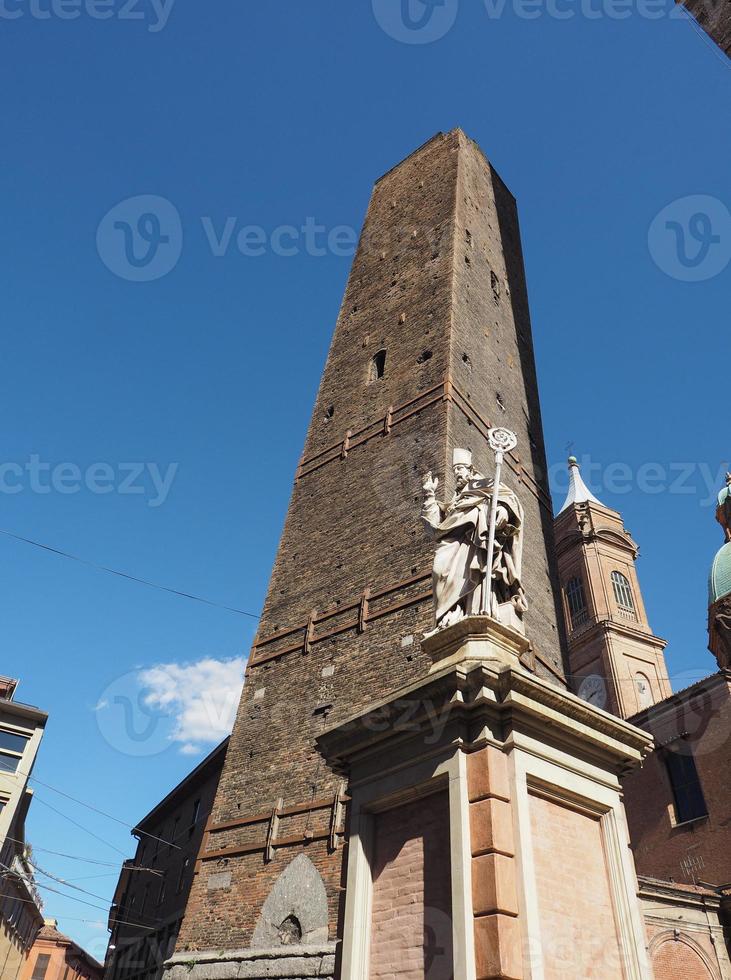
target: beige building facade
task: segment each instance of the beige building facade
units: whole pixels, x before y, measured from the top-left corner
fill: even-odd
[[[0,678],[0,866],[2,873],[0,880],[0,977],[4,980],[18,980],[26,963],[35,938],[43,923],[42,904],[34,885],[32,871],[25,860],[25,820],[32,797],[29,781],[46,724],[47,714],[15,699],[18,681],[8,678]]]

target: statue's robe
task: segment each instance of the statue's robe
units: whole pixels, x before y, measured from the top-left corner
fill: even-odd
[[[448,506],[441,505],[434,499],[425,503],[422,516],[431,535],[437,542],[433,571],[434,606],[437,626],[450,625],[467,615],[473,615],[489,608],[494,616],[498,601],[513,601],[517,611],[523,613],[525,602],[521,581],[522,569],[522,538],[523,510],[515,494],[507,487],[500,485],[493,571],[496,592],[488,602],[484,592],[487,587],[486,569],[492,489],[492,481],[476,475],[462,491],[456,494]]]

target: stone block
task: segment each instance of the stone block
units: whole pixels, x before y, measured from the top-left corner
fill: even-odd
[[[468,756],[467,761],[468,789],[470,803],[493,797],[510,801],[510,791],[506,757],[500,750],[493,746],[487,746],[486,748]]]
[[[496,798],[492,798],[471,803],[469,808],[471,836],[471,849],[474,856],[494,851],[498,851],[514,857],[515,851],[512,811],[511,804]]]
[[[473,911],[476,916],[499,912],[507,915],[518,916],[518,905],[515,866],[514,859],[500,854],[489,854],[472,859],[472,868]]]
[[[208,877],[207,888],[209,892],[222,890],[230,888],[232,883],[232,873],[229,871],[212,874]]]
[[[521,941],[519,920],[497,914],[475,919],[475,940],[476,974],[478,980],[523,980]]]

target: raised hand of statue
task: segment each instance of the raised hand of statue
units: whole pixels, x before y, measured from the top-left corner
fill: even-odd
[[[424,478],[423,484],[423,488],[428,499],[429,498],[433,498],[439,485],[439,479],[433,476],[431,471],[429,471]]]

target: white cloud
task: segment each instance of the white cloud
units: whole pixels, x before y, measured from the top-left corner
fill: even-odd
[[[172,720],[171,741],[178,744],[182,753],[192,755],[226,737],[232,729],[243,685],[244,658],[221,660],[206,658],[190,664],[168,663],[140,670],[138,676],[145,706],[169,716]]]

